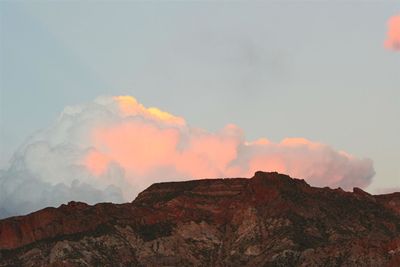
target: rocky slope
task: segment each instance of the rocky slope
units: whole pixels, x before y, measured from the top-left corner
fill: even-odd
[[[120,204],[103,203],[92,206],[83,203],[71,202],[58,208],[47,208],[29,215],[0,220],[0,266],[400,266],[400,193],[374,196],[356,188],[350,193],[340,189],[318,188],[311,187],[303,180],[293,179],[283,174],[257,172],[253,178],[214,179],[154,184],[140,194],[132,203]]]

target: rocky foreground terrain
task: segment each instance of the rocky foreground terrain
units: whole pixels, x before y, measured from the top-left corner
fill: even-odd
[[[120,204],[103,203],[92,206],[77,202],[71,202],[58,208],[47,208],[25,216],[13,217],[0,221],[0,266],[396,266],[400,266],[400,193],[381,195],[371,195],[357,188],[351,192],[335,189],[310,187],[304,180],[293,179],[288,176],[276,173],[257,172],[253,178],[213,179],[154,184],[140,194],[132,203]]]

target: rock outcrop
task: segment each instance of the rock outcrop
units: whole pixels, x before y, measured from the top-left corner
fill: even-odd
[[[0,221],[0,266],[400,266],[400,193],[373,196],[357,188],[352,192],[346,192],[340,189],[310,187],[304,180],[293,179],[288,176],[276,173],[257,172],[253,178],[211,179],[154,184],[144,191],[131,203],[120,204],[102,203],[93,206],[77,202],[71,202],[58,208],[47,208],[28,215],[8,218]]]

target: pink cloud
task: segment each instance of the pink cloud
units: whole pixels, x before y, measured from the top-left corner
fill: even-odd
[[[388,21],[387,26],[388,26],[386,39],[384,43],[385,48],[392,50],[399,51],[400,51],[400,15],[396,15],[398,16],[392,16]]]
[[[256,170],[276,171],[296,177],[304,178],[314,185],[323,186],[340,186],[350,190],[352,186],[364,187],[368,185],[374,173],[371,161],[366,159],[358,159],[345,152],[335,150],[327,145],[301,138],[285,138],[280,142],[276,143],[264,138],[251,142],[245,142],[243,131],[235,125],[228,125],[219,132],[211,133],[201,129],[188,126],[184,119],[155,108],[148,109],[131,96],[113,97],[111,103],[117,107],[116,111],[117,119],[111,122],[108,121],[102,125],[91,128],[89,142],[97,154],[90,150],[83,160],[83,164],[95,175],[99,176],[107,172],[107,166],[111,163],[117,163],[125,172],[127,181],[135,185],[147,185],[160,179],[185,179],[219,177],[250,177]]]

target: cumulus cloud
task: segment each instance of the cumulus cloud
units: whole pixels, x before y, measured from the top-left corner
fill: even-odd
[[[396,15],[398,16],[393,16],[388,20],[387,27],[388,27],[387,32],[387,37],[384,43],[385,48],[392,50],[399,51],[400,51],[400,15]]]
[[[272,142],[265,138],[250,142],[245,140],[244,132],[235,125],[231,124],[214,133],[188,125],[183,118],[155,108],[147,108],[131,96],[119,96],[117,97],[100,97],[90,103],[78,106],[66,107],[54,124],[30,137],[13,156],[10,168],[0,173],[0,212],[7,214],[21,214],[47,206],[55,206],[70,200],[79,200],[91,203],[106,201],[118,202],[131,201],[137,193],[154,182],[200,178],[229,177],[251,177],[256,170],[275,171],[306,179],[311,185],[339,187],[350,190],[353,186],[365,187],[369,184],[374,174],[372,161],[368,159],[359,159],[347,153],[335,150],[327,145],[301,138],[287,138],[279,142]]]

